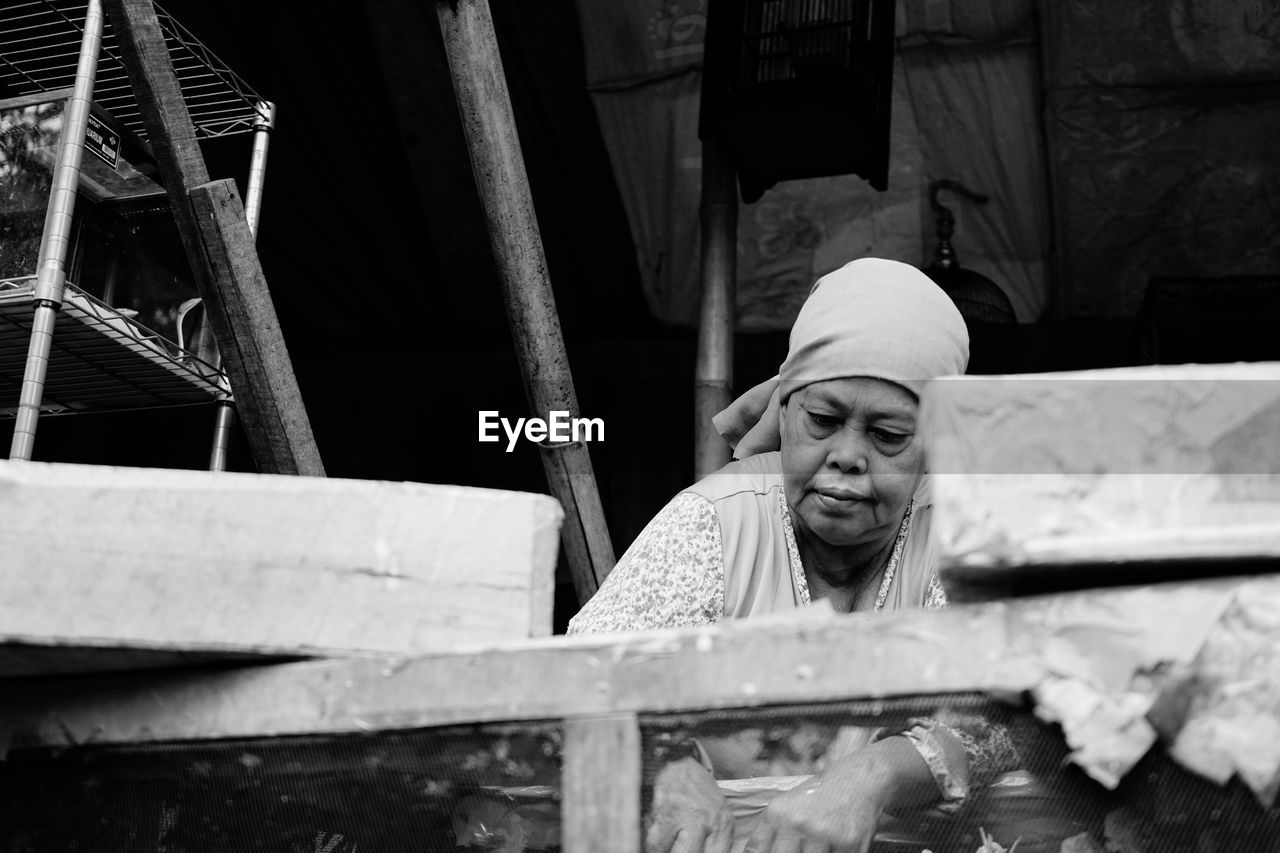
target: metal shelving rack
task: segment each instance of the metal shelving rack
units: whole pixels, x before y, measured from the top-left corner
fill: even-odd
[[[50,188],[39,253],[29,269],[13,269],[18,250],[5,248],[5,232],[0,229],[0,254],[10,250],[9,270],[0,262],[0,415],[17,418],[10,458],[30,459],[37,415],[221,403],[210,468],[223,469],[229,427],[231,390],[214,346],[179,346],[171,329],[167,335],[148,327],[133,310],[112,303],[76,280],[69,253],[75,238],[77,200],[86,203],[87,169],[104,169],[85,141],[89,124],[106,133],[125,165],[123,148],[147,150],[147,133],[117,41],[96,0],[20,0],[0,5],[0,108],[65,99],[65,109],[57,124],[60,139],[41,165],[50,171]],[[156,12],[191,121],[200,140],[253,132],[254,142],[244,206],[250,229],[256,232],[269,134],[274,122],[274,108],[169,14],[157,6]],[[0,208],[5,200],[5,183],[16,173],[0,148]],[[150,192],[167,211],[169,203],[159,183],[151,182]],[[0,110],[0,143],[7,126]]]
[[[43,414],[59,414],[209,403],[225,392],[225,375],[217,368],[90,295],[69,285],[56,319],[41,408]],[[0,281],[0,416],[17,416],[22,374],[33,324],[35,276]]]
[[[0,6],[0,91],[8,90],[11,95],[38,93],[73,86],[88,4],[83,0],[20,0]],[[212,138],[253,131],[268,115],[263,98],[158,4],[156,11],[198,138]],[[141,117],[115,37],[108,24],[103,29],[93,92],[95,101],[140,138],[147,138]]]

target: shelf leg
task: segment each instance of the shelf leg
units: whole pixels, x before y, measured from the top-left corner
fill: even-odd
[[[38,300],[36,305],[15,426],[11,444],[10,459],[28,461],[32,459],[36,427],[42,401],[58,308],[58,303],[46,300]]]
[[[275,123],[276,107],[272,102],[263,101],[258,104],[259,116],[254,125],[253,147],[244,203],[247,224],[252,234],[256,237],[265,177],[266,163],[271,133]]]
[[[246,220],[251,233],[256,237],[266,170],[266,161],[271,132],[274,128],[276,109],[272,102],[262,101],[258,106],[260,118],[254,123],[254,142],[244,204]],[[210,471],[221,472],[227,469],[229,444],[236,420],[236,411],[232,399],[228,396],[218,401],[209,466]],[[223,364],[214,344],[213,363],[220,368]]]
[[[223,399],[218,402],[212,446],[209,465],[209,470],[217,472],[225,471],[227,467],[227,460],[230,437],[235,425],[235,408],[233,402],[229,399]]]
[[[44,225],[35,290],[33,323],[10,456],[14,460],[32,459],[37,421],[43,397],[54,328],[65,289],[65,264],[70,243],[81,163],[105,19],[100,0],[91,0],[88,4],[72,93],[68,100],[54,178]]]

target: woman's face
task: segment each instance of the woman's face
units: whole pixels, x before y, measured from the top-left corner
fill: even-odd
[[[903,387],[886,381],[861,376],[810,383],[792,394],[783,407],[781,449],[785,491],[796,525],[829,545],[838,547],[869,544],[895,534],[907,505],[924,473],[922,444],[916,440],[918,404],[914,395]]]

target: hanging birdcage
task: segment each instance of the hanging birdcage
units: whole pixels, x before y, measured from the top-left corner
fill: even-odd
[[[750,203],[779,180],[857,173],[881,191],[887,187],[895,12],[895,0],[711,0],[709,7],[699,137],[717,140],[738,172],[744,199]]]

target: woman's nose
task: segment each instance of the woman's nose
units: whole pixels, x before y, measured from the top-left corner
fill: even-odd
[[[866,437],[861,431],[849,428],[839,430],[832,438],[828,454],[828,464],[832,465],[843,472],[859,474],[866,472],[868,467],[868,450]]]

